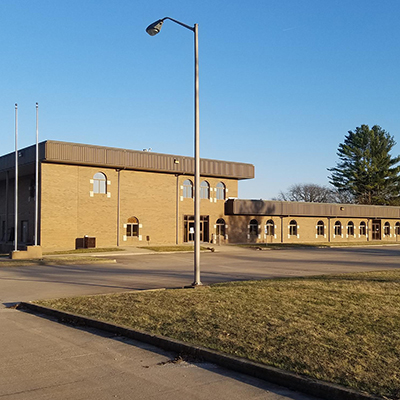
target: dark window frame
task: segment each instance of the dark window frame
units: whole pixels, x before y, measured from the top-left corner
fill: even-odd
[[[295,220],[291,220],[289,224],[289,236],[296,236],[297,238],[298,232],[298,228],[297,221]]]
[[[97,172],[93,177],[93,193],[96,194],[107,194],[107,176],[102,172]]]
[[[130,218],[129,218],[127,223],[126,226],[126,236],[129,237],[139,237],[139,221],[137,217],[132,217]]]
[[[201,182],[200,187],[200,199],[210,199],[210,185],[208,181],[205,180]]]
[[[271,219],[267,221],[266,220],[265,228],[265,232],[267,236],[274,236],[275,234],[275,225],[273,220]]]
[[[259,224],[257,220],[256,219],[252,219],[249,223],[249,235],[252,236],[257,236],[258,238],[259,232]]]
[[[219,200],[225,200],[226,198],[226,185],[221,181],[222,182],[218,182],[216,186],[216,199]]]
[[[390,222],[385,222],[383,230],[384,235],[386,236],[390,236],[390,232],[391,228]]]
[[[183,186],[183,198],[192,198],[193,200],[193,183],[190,179],[186,179],[183,183],[182,188]]]
[[[347,235],[350,236],[354,236],[354,231],[355,233],[354,227],[354,223],[351,221],[349,221],[347,225]]]
[[[324,236],[325,232],[325,225],[323,221],[321,220],[320,219],[317,223],[317,228],[316,226],[317,231],[317,233],[316,231],[317,236]]]
[[[342,226],[340,221],[336,221],[334,225],[334,235],[337,236],[341,236],[342,234]]]
[[[367,229],[366,228],[366,224],[363,220],[360,224],[359,228],[360,236],[366,236]]]

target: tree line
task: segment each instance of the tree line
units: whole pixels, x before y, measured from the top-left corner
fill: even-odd
[[[335,167],[327,169],[332,173],[328,178],[332,187],[323,186],[314,184],[294,184],[285,192],[280,192],[277,199],[284,201],[296,201],[330,203],[347,203],[377,205],[400,205],[400,164],[400,156],[393,157],[390,153],[396,143],[393,136],[376,124],[371,128],[367,125],[362,125],[353,131],[348,131],[343,143],[339,144],[337,155],[339,159]]]

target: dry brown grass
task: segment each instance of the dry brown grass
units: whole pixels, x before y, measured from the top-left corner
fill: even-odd
[[[339,384],[370,393],[395,399],[400,399],[400,271],[389,271],[302,278],[241,282],[214,285],[197,289],[117,294],[112,295],[43,301],[44,305],[182,340],[298,373]]]

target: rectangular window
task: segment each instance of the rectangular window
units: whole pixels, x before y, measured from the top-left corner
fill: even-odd
[[[129,237],[138,237],[139,235],[139,225],[137,224],[132,224],[128,223],[126,229],[126,236]]]
[[[99,193],[104,193],[102,194],[106,193],[106,181],[101,180],[100,182],[99,180]]]

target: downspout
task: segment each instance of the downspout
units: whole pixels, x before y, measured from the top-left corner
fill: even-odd
[[[179,174],[176,174],[176,243],[178,246],[179,242]]]
[[[118,177],[118,181],[117,188],[118,192],[117,199],[117,247],[121,246],[120,245],[120,204],[120,169],[117,169]]]
[[[5,224],[4,241],[7,242],[9,238],[8,236],[7,238],[8,232],[8,226],[9,214],[8,216],[9,209],[8,205],[9,189],[9,171],[7,171],[6,174],[6,195],[5,200],[6,198],[5,205],[5,216],[6,216],[5,220]]]

